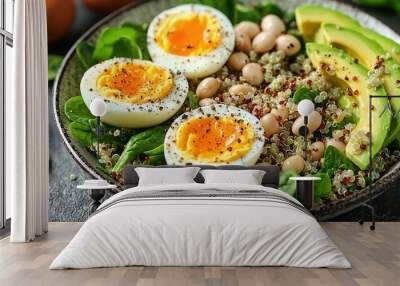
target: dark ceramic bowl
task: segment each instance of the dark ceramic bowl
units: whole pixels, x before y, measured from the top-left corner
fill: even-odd
[[[147,22],[151,21],[153,17],[162,11],[178,4],[180,0],[155,0],[151,1],[140,1],[125,7],[104,18],[85,33],[71,49],[66,56],[54,84],[54,112],[58,128],[64,141],[66,146],[73,157],[84,169],[96,178],[103,178],[112,184],[116,184],[121,188],[121,184],[108,174],[102,171],[97,164],[96,156],[70,137],[68,127],[68,120],[64,113],[64,104],[69,98],[80,94],[80,81],[84,71],[75,53],[75,48],[77,43],[84,40],[94,44],[100,32],[104,27],[117,25],[127,21],[138,23]],[[361,191],[343,200],[335,202],[333,205],[327,205],[313,210],[314,214],[320,219],[328,219],[340,214],[344,213],[358,206],[366,201],[369,194],[373,197],[380,195],[396,180],[399,175],[398,171],[400,167],[400,163],[398,163],[386,174],[372,186],[370,194],[368,191]],[[307,3],[317,3],[332,7],[352,16],[365,26],[372,28],[389,37],[400,42],[400,37],[389,28],[379,21],[371,16],[349,6],[335,2],[320,0],[273,0],[270,2],[276,2],[279,6],[288,11],[293,10],[298,6]],[[253,0],[244,2],[257,2]]]

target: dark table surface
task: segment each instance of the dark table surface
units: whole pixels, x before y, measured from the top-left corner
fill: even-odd
[[[83,221],[87,219],[89,212],[90,201],[88,192],[76,189],[76,186],[90,177],[74,160],[65,147],[61,137],[57,129],[53,113],[51,87],[49,84],[50,94],[50,127],[50,182],[49,205],[49,217],[50,221]],[[79,36],[100,19],[103,16],[90,12],[79,0],[75,0],[77,5],[77,12],[76,19],[72,28],[67,37],[61,41],[49,47],[49,52],[62,55],[66,53]],[[381,220],[400,220],[400,184],[396,186],[377,199],[374,204],[377,209],[377,214]],[[385,11],[369,8],[361,7],[361,9],[382,21],[387,25],[400,34],[400,17],[392,11]],[[358,220],[361,211],[357,209],[349,213],[341,216],[335,220]],[[338,2],[350,3],[352,1],[342,0]]]

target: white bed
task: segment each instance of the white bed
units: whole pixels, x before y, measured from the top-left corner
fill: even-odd
[[[115,195],[103,203],[95,214],[88,219],[73,239],[52,263],[49,269],[108,267],[135,265],[156,266],[277,266],[351,268],[350,263],[327,235],[316,220],[294,199],[277,189],[253,185],[223,184],[191,184],[134,187]]]

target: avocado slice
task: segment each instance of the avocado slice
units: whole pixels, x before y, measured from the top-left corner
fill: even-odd
[[[367,37],[368,38],[375,41],[376,42],[385,50],[385,52],[389,53],[395,61],[399,64],[400,64],[400,44],[391,39],[380,34],[376,32],[371,29],[359,26],[358,27],[354,26],[356,27],[351,27],[351,28]]]
[[[346,156],[362,170],[366,169],[369,164],[369,95],[371,94],[379,96],[386,97],[386,93],[383,86],[374,89],[369,87],[367,83],[368,69],[359,64],[355,63],[354,58],[342,50],[330,46],[325,44],[313,43],[307,43],[306,47],[306,51],[313,64],[328,80],[332,80],[350,88],[353,92],[352,97],[356,98],[359,111],[359,119],[351,134],[347,145],[345,151]],[[373,105],[372,116],[372,155],[375,156],[382,148],[386,137],[390,128],[391,118],[391,114],[387,107],[390,101],[386,98],[381,100],[377,100]],[[358,95],[355,95],[357,90]]]
[[[358,27],[359,23],[347,15],[337,11],[323,6],[311,4],[307,4],[297,8],[295,11],[295,15],[298,28],[303,37],[305,41],[313,41],[314,37],[318,30],[320,26],[323,22],[331,23],[345,27]]]
[[[400,95],[400,68],[396,61],[392,59],[384,59],[386,51],[376,42],[368,38],[355,30],[336,26],[332,24],[323,23],[318,33],[318,41],[321,41],[343,49],[355,58],[361,64],[369,69],[373,69],[379,60],[384,60],[383,65],[384,63],[387,73],[384,77],[383,76],[385,89],[388,95]],[[385,146],[389,144],[400,135],[400,116],[395,116],[392,121],[389,137],[386,138]],[[400,98],[392,98],[391,101],[392,113],[397,114],[400,110]]]

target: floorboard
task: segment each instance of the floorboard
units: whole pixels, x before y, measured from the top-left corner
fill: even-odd
[[[80,227],[81,223],[49,223],[49,233],[29,244],[10,244],[8,238],[0,239],[0,286],[48,286],[72,286],[76,285],[91,286],[129,285],[134,286],[226,286],[265,286],[269,285],[278,286],[317,286],[322,285],[333,286],[337,285],[356,286],[395,286],[400,285],[398,274],[400,270],[400,222],[386,222],[378,223],[376,231],[369,231],[368,224],[360,227],[357,223],[341,222],[330,222],[321,224],[331,238],[345,254],[352,264],[353,268],[348,270],[334,269],[312,269],[277,267],[133,267],[78,270],[62,270],[52,271],[48,270],[48,266],[58,253],[64,248]]]

